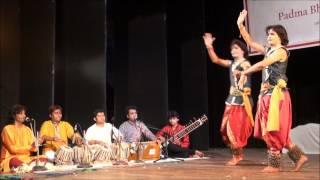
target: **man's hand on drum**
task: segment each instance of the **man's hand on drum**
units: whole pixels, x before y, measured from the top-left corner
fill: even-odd
[[[105,145],[106,144],[102,141],[97,141],[97,144],[101,145]]]
[[[78,147],[79,146],[83,144],[83,141],[81,137],[75,137],[75,143]]]
[[[104,145],[104,142],[102,141],[97,140],[94,140],[90,141],[91,143],[92,144]]]

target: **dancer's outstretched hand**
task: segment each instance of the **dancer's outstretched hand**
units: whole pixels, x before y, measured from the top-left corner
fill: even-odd
[[[212,48],[213,47],[212,43],[214,42],[216,38],[211,35],[213,34],[209,33],[205,33],[203,36],[204,43],[207,48]]]
[[[244,22],[247,15],[247,11],[245,9],[241,11],[238,17],[237,21],[237,25],[240,26],[242,23],[243,25],[243,21]]]

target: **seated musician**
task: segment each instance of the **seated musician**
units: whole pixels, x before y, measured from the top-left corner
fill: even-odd
[[[62,107],[59,105],[53,105],[49,107],[49,114],[50,120],[47,120],[42,123],[40,131],[40,136],[45,140],[43,152],[44,154],[49,151],[53,151],[55,152],[63,145],[67,146],[68,144],[68,139],[73,141],[74,136],[78,136],[74,133],[73,127],[67,122],[62,120]],[[81,137],[76,137],[79,138]]]
[[[197,150],[189,149],[190,142],[189,141],[189,135],[185,135],[184,137],[180,139],[174,140],[174,142],[168,144],[168,153],[169,157],[178,157],[182,158],[193,157],[203,157],[204,155],[203,153]],[[180,124],[179,123],[179,114],[175,111],[169,111],[168,114],[169,124],[165,126],[157,133],[157,137],[163,142],[164,142],[166,138],[168,139],[173,136],[180,131],[186,127]]]
[[[122,136],[118,129],[111,124],[110,123],[106,123],[106,118],[104,110],[97,110],[92,114],[94,115],[93,119],[95,122],[95,124],[89,127],[85,135],[85,139],[87,140],[89,145],[98,144],[103,145],[110,144],[112,143],[111,138],[112,137],[113,139],[118,141]]]
[[[126,116],[128,120],[126,121],[121,124],[119,129],[121,133],[123,136],[124,141],[128,143],[137,142],[141,142],[142,140],[141,141],[142,136],[146,137],[148,140],[155,141],[157,140],[156,136],[152,133],[144,123],[138,120],[137,121],[138,117],[137,108],[134,106],[128,106],[126,109],[127,116],[126,114]]]
[[[8,125],[3,128],[1,135],[2,144],[1,151],[1,168],[3,172],[11,172],[12,168],[16,168],[24,164],[28,164],[32,162],[31,161],[35,160],[35,157],[31,157],[31,153],[36,151],[35,142],[35,138],[33,133],[31,129],[24,124],[26,117],[26,107],[22,105],[14,105],[12,109],[11,115],[14,121],[13,124]],[[42,161],[46,161],[46,159],[41,157],[40,160]],[[38,141],[41,145],[42,142],[41,137]]]

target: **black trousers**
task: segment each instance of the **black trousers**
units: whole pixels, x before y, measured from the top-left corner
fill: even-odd
[[[168,156],[170,157],[187,158],[191,155],[194,155],[195,154],[195,150],[186,148],[182,148],[182,147],[175,144],[169,143],[167,149],[168,147]]]

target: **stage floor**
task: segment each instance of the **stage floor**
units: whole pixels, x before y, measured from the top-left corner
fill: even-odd
[[[243,180],[256,179],[288,179],[292,180],[297,179],[319,179],[319,163],[320,155],[308,155],[309,160],[302,169],[301,172],[290,172],[294,165],[285,154],[282,158],[282,172],[274,174],[260,172],[262,168],[266,165],[266,158],[267,154],[265,149],[245,149],[245,159],[238,165],[233,167],[224,165],[231,156],[228,149],[214,149],[204,153],[210,158],[180,162],[174,162],[150,164],[144,164],[132,166],[125,166],[112,167],[82,172],[77,172],[62,174],[40,175],[34,175],[33,178],[38,179],[73,179],[81,179],[85,180],[90,179],[123,179],[127,180],[138,179],[193,179],[191,180],[200,179],[239,179]]]

